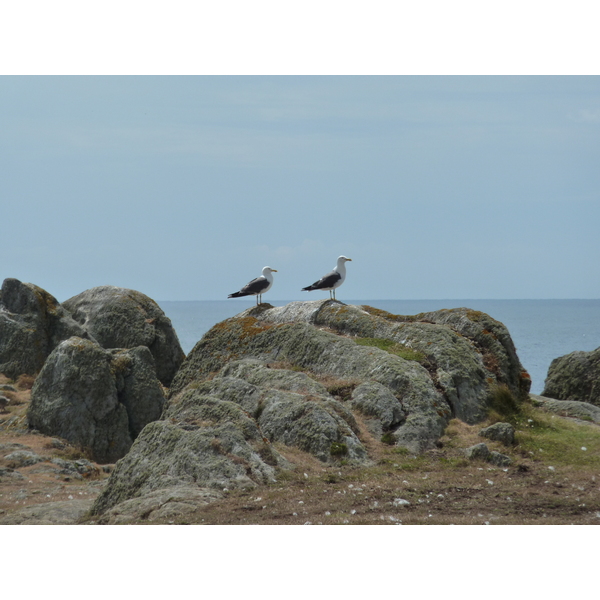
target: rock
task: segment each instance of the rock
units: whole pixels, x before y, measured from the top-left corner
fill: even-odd
[[[512,460],[507,456],[495,451],[490,451],[485,443],[480,443],[466,449],[465,450],[465,456],[470,460],[481,460],[501,467],[508,466],[512,463]]]
[[[487,461],[488,462],[496,466],[502,467],[506,467],[512,465],[512,459],[506,455],[500,453],[495,451],[491,451]]]
[[[32,283],[23,283],[16,279],[10,278],[4,280],[0,293],[0,372],[15,380],[20,374],[36,375],[41,369],[48,355],[60,342],[72,336],[89,337],[83,328],[72,319],[68,311],[64,309],[52,295]]]
[[[105,349],[132,348],[140,346],[147,346],[154,357],[158,379],[166,386],[169,386],[185,356],[171,322],[156,302],[140,292],[113,286],[103,286],[90,289],[64,302],[63,306],[72,313],[73,317],[83,328],[92,337]]]
[[[12,512],[4,517],[0,518],[0,525],[75,525],[87,513],[93,501],[91,500],[71,500],[67,501],[53,502],[34,505]]]
[[[583,402],[600,406],[600,348],[589,352],[576,351],[553,360],[549,368],[542,396],[559,400]]]
[[[0,391],[4,391],[15,392],[15,394],[18,390],[13,385],[7,384],[3,384],[1,385],[0,386]]]
[[[119,349],[110,351],[111,357],[111,368],[116,380],[116,387],[119,400],[124,406],[127,412],[129,423],[129,430],[133,440],[137,437],[145,425],[160,418],[165,401],[162,389],[157,379],[154,357],[146,346],[140,346],[127,350]]]
[[[33,452],[25,450],[18,450],[5,455],[4,459],[10,468],[20,468],[30,466],[46,460]]]
[[[479,431],[479,435],[495,441],[498,441],[507,446],[514,444],[515,429],[510,423],[496,423]]]
[[[234,488],[251,489],[262,483],[276,480],[274,467],[265,463],[260,456],[258,447],[262,441],[246,439],[240,429],[233,423],[225,422],[200,426],[187,430],[168,421],[157,421],[146,426],[125,457],[117,463],[104,491],[97,499],[92,509],[92,514],[101,514],[124,501],[145,496],[154,491],[182,485],[221,491]]]
[[[399,427],[406,419],[406,412],[399,399],[394,396],[389,388],[375,381],[368,381],[356,387],[352,393],[350,405],[353,409],[360,411],[363,415],[374,417],[366,423],[372,434],[379,440],[384,433]]]
[[[17,443],[11,442],[7,443],[0,444],[0,453],[8,451],[23,450],[31,451],[31,448],[25,445]]]
[[[126,456],[117,463],[105,489],[91,511],[109,522],[131,518],[145,507],[162,507],[163,490],[186,488],[193,494],[207,489],[219,491],[253,487],[274,480],[277,470],[292,467],[284,457],[286,446],[294,446],[330,465],[341,459],[363,465],[370,461],[359,421],[366,423],[378,441],[382,434],[415,454],[434,448],[450,419],[457,416],[471,423],[486,418],[495,386],[506,385],[520,402],[530,383],[519,362],[505,326],[485,315],[464,309],[403,318],[367,307],[355,307],[328,300],[290,303],[284,307],[256,306],[213,326],[189,353],[173,380],[162,420],[146,425]],[[481,444],[479,451],[485,461],[502,462],[504,458]]]
[[[10,400],[4,396],[0,395],[0,411],[5,412],[6,406],[8,406],[10,402]]]
[[[147,348],[142,347],[129,350],[109,351],[103,349],[95,342],[74,337],[61,343],[49,356],[33,387],[28,413],[29,425],[47,435],[60,437],[75,445],[89,449],[94,460],[101,463],[112,463],[126,454],[135,438],[146,424],[160,417],[164,401],[161,388],[155,374],[152,356]]]
[[[4,467],[0,466],[0,482],[4,478],[11,479],[19,481],[26,479],[22,474],[9,467]]]
[[[448,326],[459,335],[469,340],[480,355],[485,369],[492,377],[495,385],[506,385],[518,401],[523,401],[527,399],[531,384],[530,376],[519,361],[514,344],[508,330],[503,324],[484,313],[466,308],[444,309],[428,313],[423,313],[414,317],[419,321],[425,321],[429,320],[436,324]]]
[[[237,377],[256,387],[258,401],[253,414],[262,433],[271,442],[282,442],[287,445],[295,446],[315,456],[326,463],[341,456],[350,461],[361,462],[366,458],[367,453],[357,436],[358,429],[353,415],[343,404],[331,397],[324,386],[303,373],[296,372],[286,369],[273,369],[254,359],[230,362],[214,380]]]
[[[417,452],[433,446],[442,433],[451,414],[451,410],[446,400],[438,390],[425,367],[413,360],[405,360],[378,348],[361,346],[347,337],[325,331],[305,322],[280,323],[269,321],[270,309],[264,305],[244,312],[213,327],[194,348],[182,365],[172,385],[171,395],[176,394],[189,384],[207,378],[210,374],[220,370],[229,361],[241,358],[252,358],[267,362],[276,360],[282,361],[321,376],[333,376],[342,380],[374,380],[389,388],[392,394],[401,399],[407,413],[406,421],[393,433],[397,443]],[[299,303],[313,305],[323,302]]]
[[[85,459],[67,460],[55,457],[50,460],[50,462],[60,468],[52,470],[59,474],[78,479],[89,478],[99,475],[100,469],[90,461]]]
[[[559,400],[548,398],[538,395],[530,394],[533,405],[540,406],[549,411],[565,417],[573,418],[600,424],[600,407],[594,405],[589,403],[575,401]]]
[[[259,320],[280,324],[288,322],[304,322],[319,327],[327,327],[341,334],[371,338],[381,338],[394,341],[401,347],[421,353],[424,357],[422,364],[434,372],[438,385],[442,388],[455,416],[472,425],[486,417],[491,385],[505,384],[518,400],[525,400],[531,384],[531,380],[518,359],[513,343],[505,326],[484,313],[463,308],[444,310],[412,316],[398,316],[367,306],[357,307],[329,301],[311,302],[293,302],[285,306],[253,312]]]
[[[473,460],[480,460],[487,461],[490,456],[490,451],[485,443],[480,443],[465,449],[465,455],[468,459]]]
[[[106,512],[97,520],[101,524],[117,525],[132,523],[180,520],[194,512],[199,508],[221,499],[225,494],[213,489],[188,486],[175,486],[167,488],[156,490],[147,494],[142,497],[124,501]]]
[[[264,305],[250,309],[216,326],[198,343],[184,362],[172,385],[172,393],[176,393],[191,382],[220,370],[229,360],[247,357],[268,361],[287,361],[295,367],[350,380],[374,380],[390,389],[391,394],[401,400],[407,419],[393,433],[397,443],[419,452],[433,445],[450,417],[455,416],[471,424],[486,418],[494,385],[505,384],[520,401],[525,398],[530,385],[529,377],[521,366],[506,328],[483,313],[461,309],[407,317],[393,315],[368,307],[349,306],[333,301],[311,302],[295,302],[276,308]],[[423,359],[408,360],[379,348],[359,346],[349,336],[387,340]]]

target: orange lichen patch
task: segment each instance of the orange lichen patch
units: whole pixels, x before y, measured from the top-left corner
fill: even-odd
[[[371,306],[367,305],[362,305],[360,308],[371,315],[383,318],[389,321],[402,322],[407,322],[417,320],[418,315],[416,316],[409,316],[397,315],[393,314],[381,309],[375,308]]]
[[[489,316],[480,311],[472,310],[467,310],[466,315],[470,320],[476,322],[487,316]]]

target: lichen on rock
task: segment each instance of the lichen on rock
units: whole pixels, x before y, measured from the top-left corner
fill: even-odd
[[[60,437],[89,451],[97,462],[111,463],[125,455],[136,437],[147,423],[160,418],[165,400],[154,370],[154,361],[148,349],[143,347],[113,352],[102,349],[96,342],[73,336],[63,342],[50,354],[33,386],[28,414],[29,425],[45,434]]]
[[[581,402],[595,405],[600,407],[600,348],[589,352],[576,351],[553,360],[549,368],[542,396],[559,400]]]
[[[435,447],[450,419],[456,417],[473,424],[487,417],[494,388],[502,384],[521,402],[529,386],[505,326],[482,313],[461,309],[404,317],[367,307],[347,306],[337,301],[293,302],[283,307],[256,306],[216,325],[194,346],[174,377],[163,419],[145,427],[124,459],[120,460],[105,490],[94,506],[95,515],[112,511],[121,503],[165,489],[181,486],[215,490],[254,486],[273,480],[278,470],[292,467],[284,456],[291,445],[331,465],[340,460],[369,465],[369,448],[375,443],[393,443],[417,454]],[[357,338],[375,340],[372,344],[357,343]],[[503,455],[491,459],[503,462]]]
[[[105,349],[114,349],[121,348],[130,349],[139,346],[147,346],[155,359],[157,376],[164,385],[169,386],[185,356],[170,320],[155,301],[139,291],[112,286],[100,286],[85,291],[69,299],[62,304],[85,331]]]

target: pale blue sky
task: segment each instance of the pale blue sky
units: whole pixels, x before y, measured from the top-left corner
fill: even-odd
[[[327,296],[299,292],[334,266],[338,254],[350,256],[347,281],[337,294],[343,299],[600,298],[600,166],[600,77],[325,76],[5,77],[0,78],[0,181],[3,212],[0,278],[13,277],[42,286],[62,301],[88,288],[108,284],[137,289],[158,300],[224,299],[269,266],[277,269],[275,284],[264,300],[314,299]]]

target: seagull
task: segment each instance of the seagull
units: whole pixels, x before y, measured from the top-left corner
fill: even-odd
[[[335,289],[341,285],[344,281],[346,276],[346,271],[345,262],[353,260],[344,256],[340,256],[337,260],[337,263],[333,270],[325,275],[319,280],[311,285],[302,289],[302,291],[323,290],[329,290],[330,294],[330,299],[336,299],[335,294]]]
[[[273,283],[273,279],[272,272],[277,272],[277,270],[267,266],[262,269],[262,275],[252,280],[239,291],[229,295],[228,298],[234,298],[252,295],[257,296],[257,305],[262,302],[262,294],[268,291],[271,287]]]

